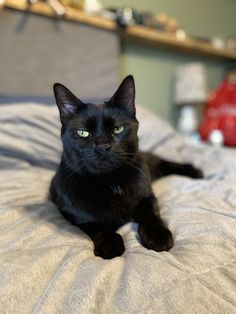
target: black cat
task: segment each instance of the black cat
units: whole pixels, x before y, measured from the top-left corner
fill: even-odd
[[[179,164],[163,160],[150,154],[139,152],[137,135],[138,125],[135,115],[135,89],[133,77],[127,76],[109,101],[99,105],[84,103],[74,96],[67,88],[60,84],[54,84],[54,90],[57,104],[59,109],[62,126],[61,133],[63,148],[62,158],[55,176],[52,181],[50,189],[51,196],[61,212],[72,224],[77,226],[89,235],[94,243],[94,254],[107,259],[122,255],[125,249],[122,237],[115,231],[122,225],[130,221],[138,222],[138,231],[141,243],[147,248],[157,251],[169,250],[173,245],[173,238],[171,233],[160,217],[157,201],[152,191],[151,184],[151,178],[157,178],[170,174],[180,174],[196,178],[202,178],[202,172],[189,164]]]

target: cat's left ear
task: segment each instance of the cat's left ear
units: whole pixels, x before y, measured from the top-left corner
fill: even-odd
[[[81,100],[76,97],[70,90],[63,85],[59,83],[55,83],[53,87],[57,105],[60,113],[60,118],[62,123],[66,123],[69,119],[73,117],[73,115],[79,112],[79,111],[83,106],[84,105]]]
[[[115,106],[127,109],[131,113],[135,114],[135,88],[134,79],[132,75],[129,75],[124,79],[115,93],[108,102],[113,106]]]

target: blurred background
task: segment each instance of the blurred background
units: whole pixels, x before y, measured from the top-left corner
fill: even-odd
[[[111,96],[121,79],[128,74],[134,74],[137,93],[136,100],[137,104],[150,108],[162,118],[168,121],[186,135],[198,138],[200,133],[202,139],[209,140],[210,136],[215,140],[231,146],[236,146],[236,140],[232,135],[236,130],[236,91],[235,87],[236,49],[236,0],[174,0],[170,1],[160,0],[133,1],[95,0],[82,1],[78,0],[18,1],[0,0],[0,94],[1,98],[14,97],[18,100],[27,97],[52,97],[52,84],[58,81],[68,86],[75,93],[83,99],[99,100]]]

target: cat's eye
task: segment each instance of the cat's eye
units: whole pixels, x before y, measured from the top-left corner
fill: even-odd
[[[77,134],[81,137],[85,138],[89,136],[90,135],[89,131],[82,129],[78,129],[77,132]]]
[[[120,125],[120,126],[115,127],[113,131],[113,134],[120,134],[124,129],[124,125]]]

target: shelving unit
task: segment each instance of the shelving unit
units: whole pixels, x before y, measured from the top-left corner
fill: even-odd
[[[66,14],[60,19],[64,19],[70,21],[86,24],[96,27],[109,30],[110,31],[116,31],[117,29],[116,23],[113,21],[99,16],[86,14],[83,12],[66,6]],[[32,13],[54,18],[57,17],[55,13],[51,7],[45,2],[36,2],[35,4],[28,6],[25,0],[5,0],[4,7],[10,9],[21,11],[28,11]]]
[[[121,34],[125,39],[133,41],[137,41],[142,44],[148,44],[154,47],[159,48],[164,48],[170,51],[177,51],[185,54],[198,55],[204,56],[209,58],[229,60],[233,60],[236,61],[236,52],[228,49],[218,49],[209,44],[191,39],[179,40],[173,35],[164,33],[153,29],[151,29],[137,25],[135,25],[128,28]]]
[[[217,49],[207,43],[197,41],[192,39],[178,40],[174,35],[161,32],[147,27],[136,25],[130,26],[122,30],[118,28],[115,22],[100,16],[90,15],[75,9],[68,7],[66,9],[66,13],[62,18],[66,20],[85,24],[100,28],[106,29],[109,31],[118,31],[122,39],[134,42],[144,45],[150,45],[154,48],[163,48],[169,51],[175,51],[186,54],[195,55],[199,55],[210,58],[221,59],[225,61],[236,61],[236,52],[228,49]],[[50,6],[47,3],[41,2],[28,6],[24,0],[6,0],[4,6],[5,8],[23,11],[27,11],[49,17],[55,17],[55,14]]]

